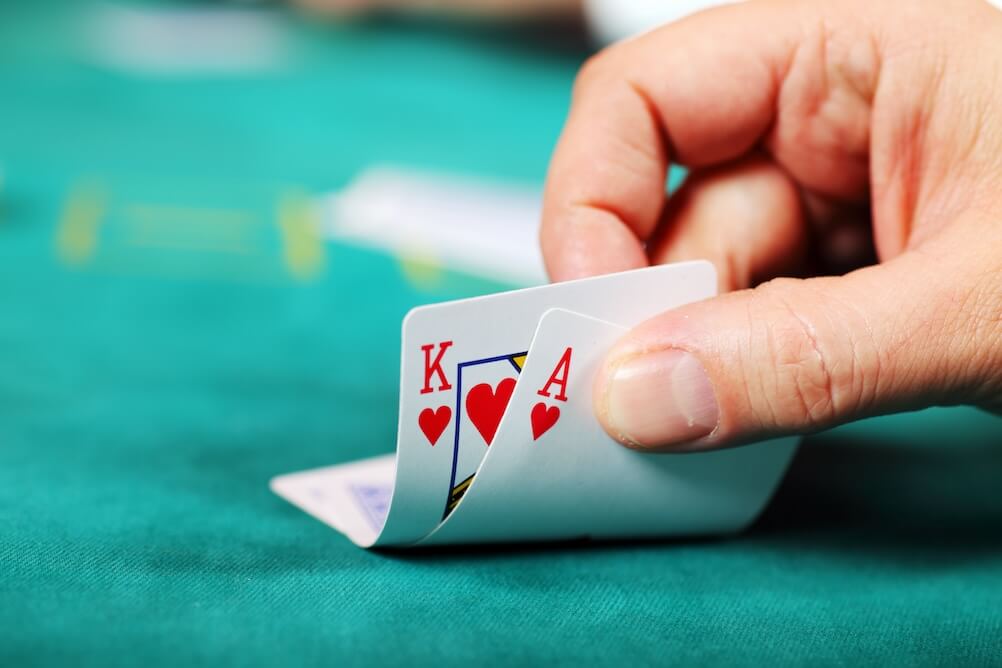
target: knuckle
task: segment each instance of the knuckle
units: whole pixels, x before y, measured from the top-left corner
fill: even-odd
[[[607,52],[603,51],[589,57],[580,68],[575,78],[573,90],[573,95],[576,99],[593,87],[598,82],[607,77],[608,62],[608,56]]]
[[[629,61],[629,55],[625,52],[629,45],[628,41],[612,45],[587,58],[580,67],[575,78],[573,93],[575,99],[590,91],[604,86],[614,81],[622,80],[622,66],[625,61]]]
[[[766,423],[762,427],[774,429],[795,428],[818,429],[831,425],[844,413],[858,410],[865,394],[864,388],[872,384],[865,376],[865,370],[873,366],[865,363],[857,340],[818,307],[805,308],[803,304],[826,304],[826,310],[834,307],[809,281],[776,278],[757,289],[750,316],[759,322],[750,329],[759,340],[752,342],[750,349],[765,357],[753,360],[757,374],[758,392],[750,392],[749,400]],[[798,295],[796,300],[791,299],[790,294]]]

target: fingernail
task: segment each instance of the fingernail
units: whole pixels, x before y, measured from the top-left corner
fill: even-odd
[[[670,349],[640,355],[626,360],[612,369],[606,388],[606,419],[610,426],[628,443],[641,447],[667,446],[684,443],[706,436],[714,430],[718,422],[719,411],[712,385],[704,368],[695,356],[682,350]]]

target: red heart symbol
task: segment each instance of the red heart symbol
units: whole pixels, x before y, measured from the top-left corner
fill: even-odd
[[[434,446],[450,422],[452,415],[450,407],[446,405],[442,405],[436,409],[426,408],[420,412],[418,419],[419,426],[431,445]]]
[[[466,404],[467,414],[484,439],[487,445],[491,444],[517,382],[514,378],[506,378],[499,382],[496,389],[487,383],[482,383],[475,386],[467,393]]]
[[[531,411],[531,421],[533,436],[533,440],[537,440],[557,422],[560,416],[560,408],[556,406],[548,407],[545,403],[541,402],[534,405]]]

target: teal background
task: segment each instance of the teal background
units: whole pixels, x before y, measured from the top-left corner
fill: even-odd
[[[0,376],[0,665],[307,665],[736,664],[1002,664],[1002,421],[967,408],[942,409],[870,420],[808,438],[771,505],[750,532],[725,540],[458,549],[418,554],[365,552],[268,492],[267,479],[276,474],[388,452],[395,443],[399,320],[415,304],[489,292],[504,287],[367,251],[283,232],[281,213],[309,196],[340,187],[364,166],[383,162],[538,184],[565,114],[573,75],[586,51],[512,29],[398,20],[336,28],[281,14],[275,18],[288,36],[289,64],[279,72],[249,76],[144,77],[100,64],[83,31],[91,4],[9,3],[0,8]],[[103,211],[89,247],[73,218],[91,202]],[[172,215],[166,226],[135,212],[144,205]]]

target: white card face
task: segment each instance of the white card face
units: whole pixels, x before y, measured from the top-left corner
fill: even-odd
[[[798,439],[787,438],[724,451],[687,454],[650,454],[626,449],[607,435],[593,413],[592,388],[596,372],[610,346],[626,331],[624,327],[556,308],[543,315],[515,391],[490,450],[457,509],[421,544],[432,544],[561,539],[696,535],[740,530],[756,517],[785,471]]]
[[[389,511],[381,531],[358,530],[348,536],[361,546],[413,544],[435,529],[468,488],[490,445],[519,377],[521,366],[542,314],[556,306],[631,326],[662,311],[715,295],[716,275],[710,262],[697,261],[668,265],[418,308],[409,313],[403,325],[399,424],[395,479]],[[341,510],[318,513],[303,505],[302,498],[318,498],[317,492],[301,491],[302,474],[277,478],[272,484],[275,491],[341,531],[341,526],[366,527],[365,521],[335,517]],[[359,513],[357,502],[345,505],[343,513]],[[341,493],[328,492],[327,498],[343,498]],[[349,475],[335,484],[348,484],[353,476]]]

